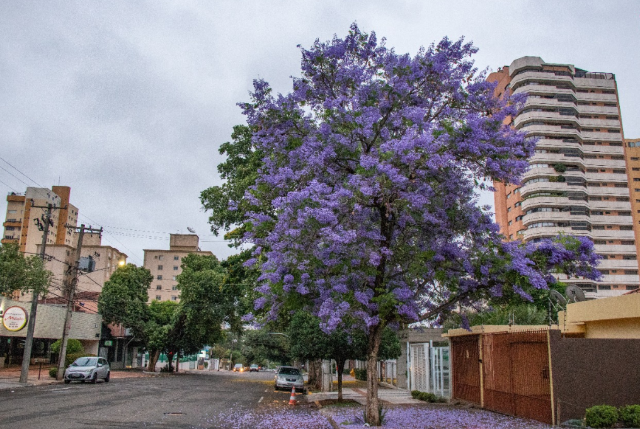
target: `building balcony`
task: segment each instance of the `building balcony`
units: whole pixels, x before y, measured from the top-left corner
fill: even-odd
[[[523,198],[530,194],[534,193],[543,192],[553,192],[586,191],[586,186],[569,186],[564,182],[537,182],[522,186],[520,192]]]
[[[599,168],[606,169],[604,168],[615,169],[622,169],[626,168],[625,159],[619,160],[606,159],[594,158],[587,158],[585,157],[583,161],[585,168]]]
[[[577,104],[576,108],[580,114],[592,114],[618,116],[619,112],[617,107],[607,106],[578,105]]]
[[[517,129],[522,123],[534,120],[541,121],[549,121],[566,124],[572,124],[578,127],[579,123],[577,116],[567,115],[562,115],[557,112],[553,112],[535,111],[533,112],[528,112],[519,114],[514,120],[513,124]]]
[[[581,127],[594,128],[620,128],[621,126],[619,120],[607,119],[582,118],[581,118],[579,118],[578,122]],[[596,114],[604,114],[600,112]]]
[[[585,207],[585,208],[589,207],[589,202],[585,201],[581,201],[571,200],[565,197],[537,197],[535,198],[529,198],[522,201],[521,207],[524,213],[525,212],[533,208],[540,207],[566,207],[570,206]]]
[[[575,96],[579,102],[583,101],[588,102],[600,102],[613,103],[617,103],[617,98],[616,94],[589,93],[575,92]]]
[[[601,173],[590,173],[588,172],[584,174],[588,182],[613,183],[627,183],[627,174]]]
[[[608,270],[638,270],[638,260],[610,259],[602,259],[598,268],[603,270],[607,269]]]
[[[636,254],[637,250],[636,245],[614,245],[594,244],[594,248],[597,254],[614,254],[631,255]]]
[[[628,188],[606,187],[588,187],[588,196],[613,197],[629,197],[629,192]]]
[[[573,215],[569,212],[537,212],[535,213],[527,214],[523,216],[523,225],[527,226],[533,223],[542,222],[589,222],[590,220],[589,216],[583,215]]]
[[[561,234],[566,235],[582,236],[586,236],[590,237],[590,232],[582,230],[573,230],[569,227],[542,227],[538,228],[528,229],[522,232],[522,237],[524,241],[529,241],[538,238],[553,237],[557,236]]]
[[[591,234],[593,240],[608,240],[606,241],[615,240],[634,240],[634,235],[633,231],[619,230],[612,230],[606,229],[602,230],[596,229],[592,229]],[[591,225],[598,225],[594,221]]]
[[[574,85],[578,88],[605,89],[615,89],[615,75],[611,73],[588,72],[585,77],[574,77]]]
[[[583,140],[604,141],[622,142],[622,137],[621,133],[597,132],[582,131],[581,136]],[[608,148],[610,146],[603,146]]]
[[[22,222],[18,220],[13,219],[9,219],[3,223],[3,226],[6,227],[20,227],[22,226]]]
[[[520,85],[528,81],[535,81],[548,83],[552,84],[556,84],[564,85],[569,84],[573,87],[573,78],[570,76],[558,76],[553,73],[545,72],[539,72],[532,71],[528,72],[521,73],[511,79],[511,87],[515,88]]]

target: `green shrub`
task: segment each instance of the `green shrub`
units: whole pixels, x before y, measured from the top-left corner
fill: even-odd
[[[416,390],[412,390],[411,394],[414,399],[418,399],[423,401],[432,403],[439,402],[446,402],[446,398],[441,398],[436,395],[432,393],[427,392],[423,392]]]
[[[640,405],[628,405],[630,406],[621,407],[619,411],[619,416],[625,427],[634,428],[640,428]]]
[[[58,369],[57,367],[53,367],[49,369],[49,376],[52,378],[56,378],[57,376]]]
[[[555,164],[553,167],[557,172],[562,173],[566,172],[567,168],[568,167],[564,164],[558,163],[559,164]]]
[[[355,369],[354,372],[356,380],[365,381],[367,380],[367,370],[365,369]]]
[[[586,425],[595,428],[608,428],[613,426],[619,419],[619,414],[616,407],[606,405],[592,406],[586,410],[585,421]]]
[[[66,354],[83,353],[84,349],[82,344],[79,340],[75,339],[68,339]],[[60,354],[61,340],[56,340],[51,346],[51,351],[56,354]]]
[[[419,396],[421,392],[417,390],[412,390],[411,393],[412,398],[415,399],[419,399]]]

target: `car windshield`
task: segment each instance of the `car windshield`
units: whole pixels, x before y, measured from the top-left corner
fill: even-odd
[[[252,364],[251,366],[252,368],[256,368],[259,366],[256,364]]]
[[[300,375],[300,373],[298,369],[294,368],[281,368],[279,372],[279,374],[284,375]]]
[[[96,366],[97,364],[97,358],[85,357],[81,357],[83,358],[79,358],[70,366]]]

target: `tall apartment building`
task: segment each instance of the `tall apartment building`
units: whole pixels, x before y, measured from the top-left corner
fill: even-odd
[[[144,267],[149,269],[154,278],[149,291],[149,301],[155,300],[162,301],[172,300],[173,301],[179,301],[179,291],[177,288],[177,276],[182,272],[181,263],[182,259],[189,254],[194,253],[202,255],[214,255],[209,251],[201,251],[199,247],[199,237],[194,234],[170,234],[170,250],[144,249]]]
[[[65,186],[53,186],[52,189],[28,187],[24,194],[10,193],[7,197],[7,211],[4,225],[4,233],[1,240],[2,243],[17,243],[23,253],[31,255],[36,253],[37,246],[42,243],[42,232],[38,228],[37,222],[42,223],[41,217],[45,213],[46,209],[31,206],[46,206],[50,204],[60,209],[52,210],[51,215],[53,222],[53,226],[49,231],[48,244],[73,245],[73,233],[65,225],[77,226],[78,209],[69,203],[70,193],[70,188]]]
[[[632,215],[633,219],[637,254],[640,254],[640,139],[625,139],[625,152],[627,167],[630,193],[631,199]]]
[[[64,287],[70,280],[68,268],[75,264],[78,235],[75,231],[78,220],[78,209],[70,203],[70,186],[53,186],[52,189],[28,187],[24,194],[10,193],[7,197],[7,212],[4,224],[4,232],[1,243],[15,243],[19,245],[22,252],[28,255],[40,254],[43,234],[37,223],[43,224],[42,214],[47,210],[37,206],[46,206],[50,204],[57,208],[50,213],[54,225],[49,230],[46,249],[47,259],[45,265],[53,274],[50,293],[45,299],[53,299],[62,295]],[[126,263],[127,255],[110,246],[103,246],[99,234],[84,234],[81,257],[91,257],[95,262],[95,270],[91,273],[80,274],[77,287],[78,292],[99,293],[102,287],[121,261]],[[31,301],[31,294],[25,294],[14,297],[22,301]]]
[[[604,257],[599,267],[604,276],[599,283],[583,279],[559,278],[564,282],[580,286],[590,298],[618,295],[638,288],[639,284],[636,240],[633,225],[639,209],[630,199],[629,182],[616,82],[614,74],[589,72],[567,64],[550,64],[537,57],[523,57],[489,75],[488,80],[497,82],[496,95],[501,96],[509,89],[513,93],[528,93],[528,98],[524,107],[512,120],[512,126],[538,139],[534,155],[530,160],[530,168],[523,178],[521,185],[507,185],[496,183],[495,203],[496,219],[505,237],[510,240],[521,239],[527,242],[555,236],[561,233],[589,237],[594,241],[596,252]],[[638,173],[638,203],[640,207],[640,173]]]

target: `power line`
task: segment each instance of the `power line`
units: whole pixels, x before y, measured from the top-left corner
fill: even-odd
[[[0,157],[0,159],[17,171],[32,182],[42,188],[43,186],[39,184],[14,166],[4,159],[5,158]]]
[[[1,166],[0,165],[0,169],[2,169],[3,170],[28,187],[29,187],[29,184],[28,184],[18,177],[12,173],[8,170]]]
[[[20,192],[16,190],[16,189],[2,181],[0,181],[0,183],[1,183],[9,188],[15,192]]]

